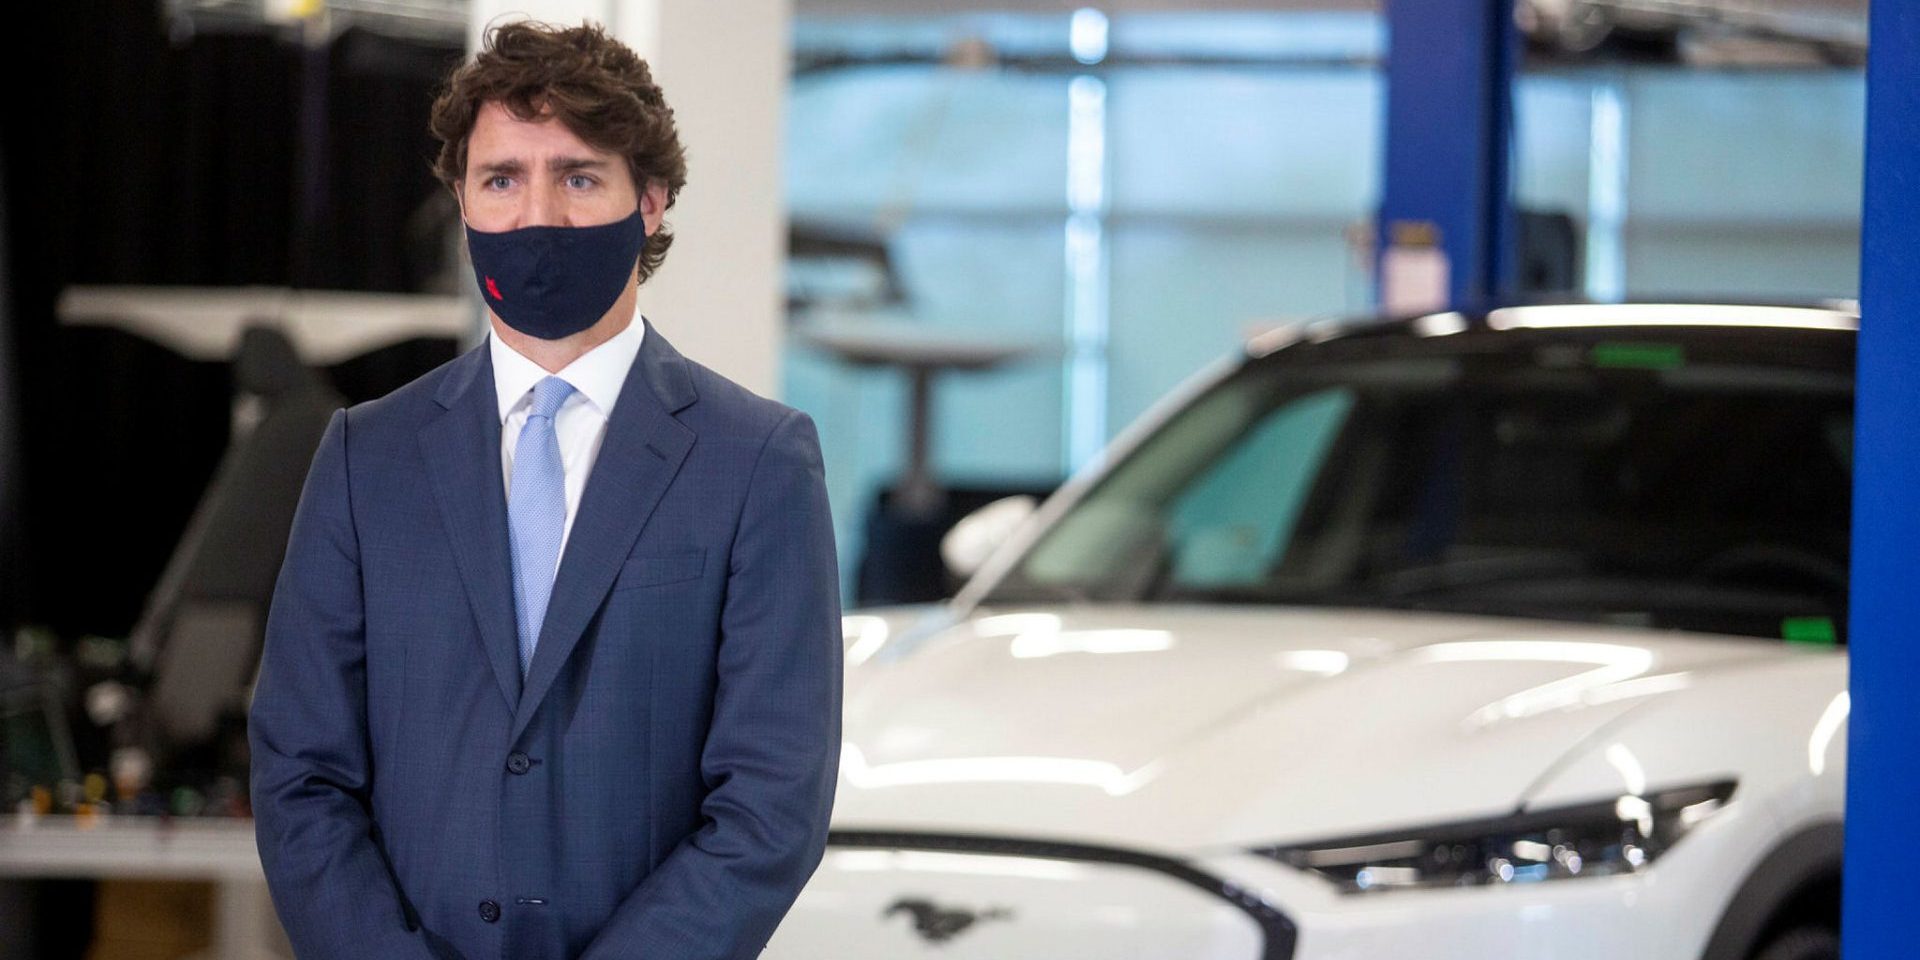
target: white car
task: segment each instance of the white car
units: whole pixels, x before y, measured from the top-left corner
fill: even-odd
[[[1031,515],[1000,504],[998,521],[1022,520],[951,603],[849,614],[842,768],[826,857],[763,956],[825,960],[1139,958],[1194,960],[1834,960],[1837,944],[1848,691],[1844,642],[1855,316],[1849,308],[1577,304],[1281,330],[1193,378]]]

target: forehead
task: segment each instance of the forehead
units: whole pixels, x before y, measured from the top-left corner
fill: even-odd
[[[479,164],[512,161],[532,162],[559,156],[607,160],[616,158],[617,154],[594,147],[583,140],[564,123],[549,113],[543,113],[534,120],[520,120],[497,101],[487,101],[479,108],[467,145],[469,171]]]

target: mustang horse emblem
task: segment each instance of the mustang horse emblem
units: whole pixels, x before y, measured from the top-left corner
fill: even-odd
[[[914,930],[930,943],[943,943],[981,921],[1012,918],[1011,910],[999,907],[989,908],[978,913],[963,909],[942,909],[928,899],[903,897],[888,906],[882,913],[883,920],[903,911],[913,918]]]

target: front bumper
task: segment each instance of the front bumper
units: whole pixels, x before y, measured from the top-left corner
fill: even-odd
[[[1233,851],[1181,860],[1098,846],[939,834],[840,831],[832,834],[824,860],[763,954],[764,960],[1059,960],[1067,957],[1097,960],[1483,960],[1488,956],[1553,960],[1696,960],[1746,865],[1724,855],[1725,845],[1694,836],[1647,873],[1526,885],[1343,895],[1326,882],[1255,854]]]

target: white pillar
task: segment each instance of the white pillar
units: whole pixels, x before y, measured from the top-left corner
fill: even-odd
[[[561,24],[596,20],[647,60],[671,107],[688,157],[688,181],[667,217],[676,238],[663,267],[640,289],[640,310],[681,352],[762,395],[779,396],[779,359],[785,327],[784,271],[787,225],[783,191],[785,105],[789,80],[791,0],[473,0],[469,49],[476,49],[483,28],[494,20],[527,17]]]

